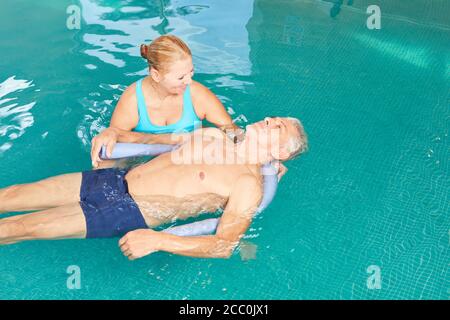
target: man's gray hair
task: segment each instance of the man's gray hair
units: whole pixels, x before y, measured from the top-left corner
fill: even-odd
[[[289,139],[287,143],[287,149],[290,154],[287,160],[291,160],[307,150],[308,148],[308,139],[306,133],[302,124],[297,118],[289,117],[286,118],[290,121],[292,122],[297,129],[299,134],[295,136],[290,138]]]

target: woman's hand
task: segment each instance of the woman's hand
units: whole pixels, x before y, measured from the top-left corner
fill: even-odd
[[[126,257],[130,260],[134,260],[145,256],[154,252],[158,251],[156,246],[158,242],[157,238],[158,232],[154,231],[150,229],[137,229],[128,233],[120,239],[119,244],[121,250]]]
[[[113,149],[118,139],[118,133],[115,128],[109,127],[96,136],[92,139],[91,154],[92,165],[96,168],[102,160],[100,158],[99,153],[103,145],[107,146],[106,147],[106,153],[108,157],[110,157]]]
[[[283,175],[284,176],[288,170],[286,166],[284,166],[281,162],[277,161],[275,161],[272,163],[277,170],[278,172],[277,177],[278,175],[278,181],[280,181]]]

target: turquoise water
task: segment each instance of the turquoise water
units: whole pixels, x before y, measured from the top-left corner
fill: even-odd
[[[310,152],[288,164],[289,171],[280,184],[277,196],[269,208],[254,221],[240,249],[228,260],[197,259],[159,253],[131,262],[121,255],[116,239],[27,242],[0,248],[0,299],[403,299],[448,299],[450,294],[449,139],[450,30],[448,1],[273,1],[269,0],[213,1],[94,1],[37,1],[10,0],[0,3],[0,187],[37,180],[58,174],[90,169],[90,139],[107,125],[116,102],[125,87],[146,74],[146,65],[139,55],[138,45],[165,33],[173,33],[183,38],[193,50],[196,80],[208,86],[220,99],[239,123],[256,121],[267,115],[287,115],[300,118],[309,134]],[[379,5],[382,13],[380,30],[368,30],[366,8],[372,4]],[[79,5],[82,17],[80,29],[68,30],[66,8],[72,4]],[[81,269],[81,289],[67,289],[67,268],[74,265]],[[379,287],[368,286],[368,278],[373,276],[370,266],[379,271]]]

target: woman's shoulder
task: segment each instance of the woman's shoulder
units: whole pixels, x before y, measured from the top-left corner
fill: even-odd
[[[139,118],[137,107],[136,88],[136,82],[130,85],[124,90],[117,103],[112,116],[111,123],[125,123],[128,125],[137,125]]]
[[[194,98],[201,98],[203,99],[208,97],[208,95],[214,95],[208,88],[199,82],[192,80],[192,83],[190,84],[191,96]]]
[[[128,95],[132,96],[136,96],[136,90],[137,82],[140,80],[136,81],[131,84],[124,90],[123,94],[126,94],[128,97]]]
[[[138,82],[134,82],[125,89],[122,94],[120,98],[119,102],[124,102],[128,105],[135,105],[132,103],[136,103],[137,99],[136,94],[136,83]]]
[[[218,98],[216,96],[212,91],[202,84],[196,81],[192,80],[190,87],[191,91],[191,95],[192,101],[195,107],[196,111],[198,111],[202,114],[205,114],[207,108],[211,108],[216,105],[221,105]]]

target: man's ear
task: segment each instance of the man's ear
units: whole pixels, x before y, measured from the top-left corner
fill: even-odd
[[[150,67],[150,75],[155,82],[159,82],[161,79],[161,75],[159,71],[152,67]]]

